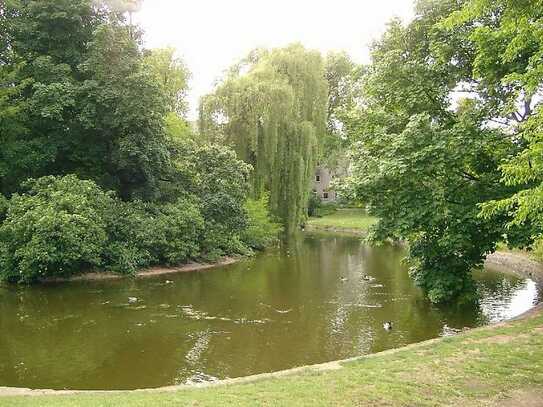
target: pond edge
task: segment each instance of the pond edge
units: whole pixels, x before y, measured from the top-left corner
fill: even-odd
[[[173,392],[192,389],[253,383],[260,381],[304,374],[316,374],[329,371],[342,369],[345,364],[382,356],[426,346],[433,343],[444,341],[444,336],[376,353],[357,356],[350,358],[317,364],[302,366],[284,370],[216,381],[189,385],[184,384],[142,389],[128,390],[59,390],[6,387],[0,387],[0,398],[10,396],[55,396],[85,394],[89,395],[96,394],[114,394],[131,392],[136,393],[150,393]],[[523,254],[508,252],[496,252],[486,257],[485,265],[497,269],[501,272],[506,272],[530,278],[539,283],[543,283],[543,264],[536,261]],[[539,303],[524,313],[508,320],[482,327],[470,329],[454,336],[462,336],[469,332],[489,330],[505,326],[512,322],[533,317],[543,312],[543,303]],[[164,273],[160,272],[153,274],[151,268],[148,274],[138,275],[142,277],[180,272],[196,271],[234,263],[243,258],[229,258],[223,260],[220,264],[198,265],[189,265],[177,268],[166,268]]]
[[[215,262],[208,263],[192,262],[177,266],[155,266],[142,269],[133,275],[129,275],[105,271],[103,272],[90,272],[70,277],[53,277],[40,279],[38,283],[46,284],[67,283],[71,282],[88,281],[119,280],[123,279],[136,278],[136,279],[153,277],[172,274],[203,271],[218,268],[237,263],[245,259],[250,258],[249,256],[226,256]]]

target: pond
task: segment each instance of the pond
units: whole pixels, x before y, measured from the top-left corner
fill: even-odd
[[[436,337],[453,334],[467,327],[476,327],[516,316],[532,307],[540,299],[541,291],[533,281],[488,270],[475,273],[479,295],[478,305],[440,309],[430,304],[412,283],[402,262],[403,249],[391,246],[373,248],[362,245],[357,238],[323,234],[306,234],[277,249],[239,263],[211,270],[134,280],[81,282],[58,285],[0,288],[0,386],[61,389],[130,389],[209,381],[279,370],[377,352]],[[392,321],[393,329],[387,332],[383,327],[384,321]]]

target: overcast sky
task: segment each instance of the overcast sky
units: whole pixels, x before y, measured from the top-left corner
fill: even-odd
[[[356,62],[368,62],[368,46],[384,31],[387,21],[396,16],[408,21],[413,15],[413,0],[197,0],[144,0],[142,9],[133,17],[145,31],[145,44],[147,48],[173,46],[186,62],[193,75],[190,94],[191,119],[195,118],[199,98],[213,89],[214,82],[221,77],[223,71],[256,47],[272,47],[283,46],[293,42],[301,42],[307,47],[326,52],[330,50],[346,50]]]

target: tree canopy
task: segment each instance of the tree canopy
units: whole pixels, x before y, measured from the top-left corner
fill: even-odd
[[[144,50],[139,28],[126,21],[125,14],[136,10],[139,2],[131,0],[8,0],[0,3],[0,127],[0,279],[26,282],[50,276],[77,274],[95,268],[130,273],[153,264],[176,264],[199,258],[211,259],[230,254],[246,254],[273,241],[278,230],[269,216],[266,200],[247,202],[250,167],[238,159],[228,147],[190,141],[191,131],[185,117],[187,109],[186,96],[190,74],[182,60],[176,57],[172,49]]]
[[[2,24],[7,30],[11,62],[2,66],[2,79],[13,84],[13,88],[2,97],[1,116],[9,115],[8,131],[1,134],[3,148],[1,154],[2,192],[9,194],[15,191],[20,183],[29,177],[73,173],[85,178],[90,178],[109,189],[115,189],[124,198],[141,197],[147,199],[157,196],[159,178],[168,164],[168,151],[165,139],[163,119],[168,99],[154,75],[145,68],[144,59],[136,36],[124,22],[122,15],[112,13],[89,0],[70,1],[9,1],[4,4],[1,16]]]
[[[257,198],[269,193],[269,201],[272,212],[282,219],[287,230],[293,230],[306,215],[311,180],[313,176],[319,151],[326,130],[328,86],[325,77],[325,66],[320,53],[308,50],[297,44],[282,49],[256,50],[238,64],[232,67],[223,82],[219,85],[214,93],[203,98],[201,104],[200,128],[203,136],[211,140],[218,140],[232,146],[242,160],[252,165],[254,169],[251,179],[252,195]]]
[[[526,236],[527,223],[518,231],[524,211],[520,210],[511,224],[511,210],[527,192],[517,192],[520,183],[534,180],[530,177],[522,178],[522,162],[526,163],[526,143],[519,140],[519,131],[530,129],[537,131],[537,118],[532,118],[536,101],[533,97],[542,85],[536,74],[541,65],[541,8],[539,2],[499,2],[474,0],[465,2],[424,0],[417,3],[415,20],[406,25],[392,20],[386,33],[372,48],[372,60],[363,79],[363,107],[352,111],[347,126],[352,143],[353,173],[346,188],[369,206],[370,211],[381,219],[374,232],[374,240],[401,239],[409,241],[411,272],[415,279],[427,292],[432,301],[443,302],[471,292],[471,268],[481,266],[486,255],[495,250],[497,241],[509,238],[512,242],[520,236]],[[481,216],[479,204],[484,204],[486,216]],[[509,223],[508,235],[504,237],[504,224]],[[510,158],[519,155],[511,163]]]
[[[345,172],[344,166],[348,165],[347,154],[348,138],[345,125],[349,120],[349,112],[356,108],[361,102],[361,91],[362,79],[364,71],[363,66],[357,65],[346,52],[330,52],[326,55],[325,64],[325,75],[328,85],[327,120],[327,131],[319,159],[319,163],[331,170],[341,170]]]
[[[0,263],[1,277],[28,280],[59,270],[71,273],[86,267],[109,267],[130,272],[149,264],[182,262],[197,256],[209,258],[260,248],[273,241],[280,228],[269,218],[268,209],[280,219],[289,233],[306,217],[312,179],[318,163],[335,167],[349,149],[350,175],[342,185],[342,192],[362,203],[380,220],[370,237],[377,242],[389,239],[408,241],[411,274],[435,303],[470,295],[472,268],[481,266],[487,254],[495,250],[498,242],[543,252],[543,0],[418,0],[412,22],[391,21],[384,35],[372,45],[370,65],[358,66],[344,52],[332,52],[325,57],[298,44],[270,50],[257,49],[229,69],[212,94],[201,99],[198,138],[186,119],[189,70],[171,48],[145,50],[140,29],[125,19],[141,5],[139,0],[5,0],[0,3]]]

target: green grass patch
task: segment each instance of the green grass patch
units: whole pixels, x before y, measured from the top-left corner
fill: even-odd
[[[334,212],[318,218],[310,218],[307,224],[316,228],[334,228],[339,230],[344,229],[366,231],[377,222],[377,218],[370,216],[362,209],[356,209],[339,209]]]

